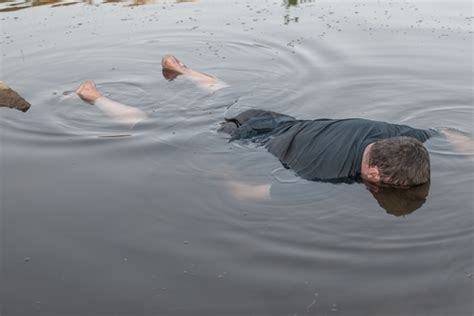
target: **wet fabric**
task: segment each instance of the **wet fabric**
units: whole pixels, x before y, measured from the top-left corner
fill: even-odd
[[[294,170],[298,176],[308,180],[349,183],[360,180],[360,171],[363,152],[367,145],[381,139],[402,136],[413,137],[424,143],[434,133],[430,130],[417,129],[406,125],[400,125],[357,118],[343,119],[332,119],[298,120],[290,116],[278,113],[260,110],[251,110],[242,113],[233,118],[227,118],[222,127],[222,131],[229,133],[232,140],[240,139],[255,142],[263,146],[271,153],[277,157],[285,167]]]
[[[275,112],[252,109],[243,112],[232,118],[225,118],[226,122],[222,123],[219,131],[222,132],[228,133],[231,137],[230,141],[241,139],[251,139],[255,142],[262,141],[267,138],[270,133],[277,130],[282,124],[297,120],[293,117]]]

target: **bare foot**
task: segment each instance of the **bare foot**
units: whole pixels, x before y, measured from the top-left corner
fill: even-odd
[[[189,68],[178,60],[175,56],[171,55],[166,55],[162,58],[161,62],[163,70],[163,75],[166,79],[171,80],[175,79],[177,76],[182,75],[188,72]]]
[[[95,83],[91,80],[87,80],[83,82],[82,82],[75,92],[81,99],[87,102],[93,104],[100,96],[101,98],[101,94],[97,91]]]
[[[163,68],[166,69],[175,71],[183,74],[188,68],[188,67],[179,61],[175,56],[171,55],[165,55],[162,59],[161,63]]]
[[[174,79],[180,75],[183,75],[191,79],[200,86],[206,90],[215,91],[228,86],[226,83],[211,75],[199,72],[192,69],[188,67],[179,61],[175,56],[171,55],[165,55],[162,59],[161,63],[163,68],[162,71],[165,78],[170,81]]]

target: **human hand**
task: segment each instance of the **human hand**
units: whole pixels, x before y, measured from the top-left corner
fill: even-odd
[[[92,80],[87,80],[83,82],[82,82],[75,92],[81,99],[89,103],[93,104],[101,95],[97,90],[95,84]]]

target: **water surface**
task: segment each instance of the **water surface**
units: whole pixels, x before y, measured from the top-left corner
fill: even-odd
[[[1,315],[16,315],[373,315],[473,315],[473,161],[452,149],[442,138],[426,142],[431,154],[432,178],[428,199],[419,209],[405,216],[388,215],[363,185],[336,185],[300,181],[264,150],[247,145],[230,143],[215,130],[225,114],[249,108],[263,108],[306,119],[360,117],[410,125],[421,128],[451,127],[473,138],[472,31],[472,4],[467,1],[396,1],[360,2],[338,1],[202,1],[106,2],[4,1],[0,4],[1,78],[33,104],[27,113],[2,108],[0,113]],[[140,129],[130,130],[120,127],[94,108],[68,93],[84,79],[95,79],[100,90],[110,97],[148,112],[151,120]],[[210,95],[182,77],[170,82],[161,75],[160,57],[172,52],[190,66],[224,79],[231,87]],[[241,201],[229,194],[228,179],[257,184],[271,183],[280,190],[276,200],[265,202]],[[306,187],[301,194],[291,193],[294,185]]]

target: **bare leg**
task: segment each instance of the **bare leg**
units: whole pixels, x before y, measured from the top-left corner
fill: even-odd
[[[162,58],[161,62],[163,69],[163,74],[166,79],[172,80],[181,75],[187,77],[195,82],[199,86],[208,90],[215,91],[223,88],[228,86],[226,83],[211,75],[205,74],[194,70],[188,67],[179,61],[175,56],[171,55],[167,55]]]
[[[95,83],[90,80],[82,82],[75,92],[84,101],[96,106],[105,113],[119,122],[131,128],[132,127],[139,122],[147,118],[147,116],[144,112],[137,108],[126,105],[112,100],[102,96],[96,88]]]

